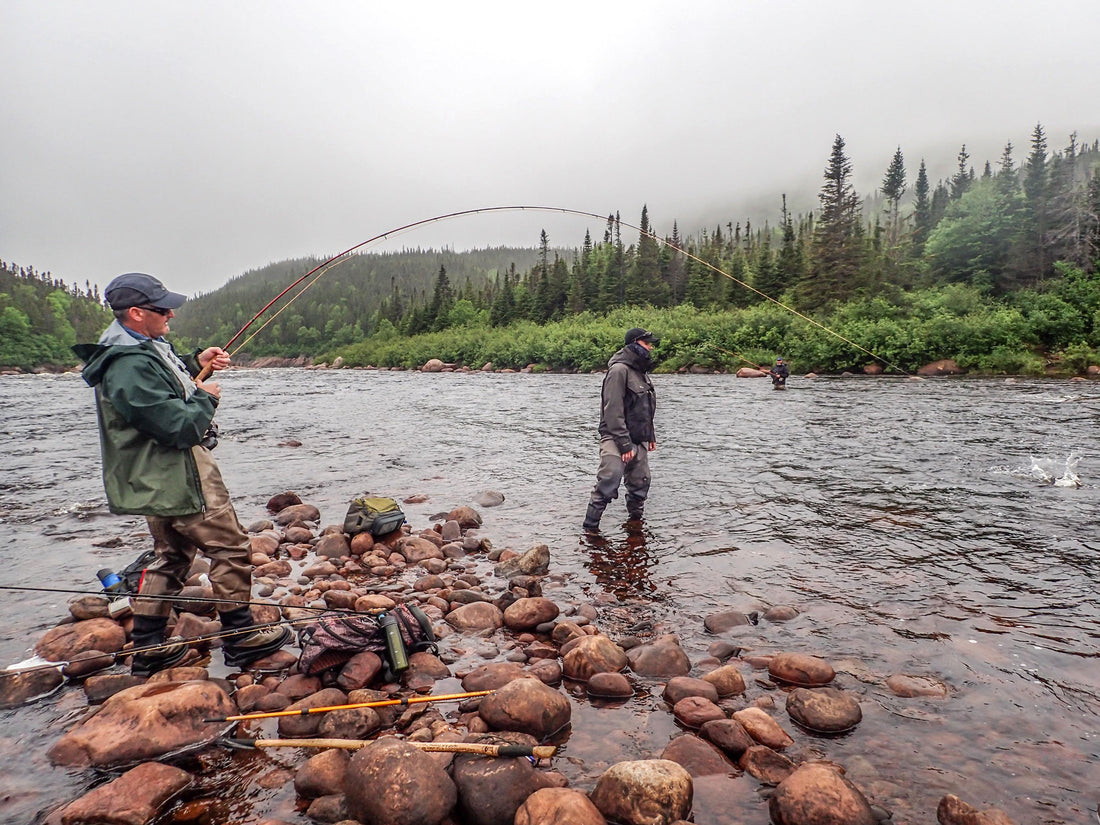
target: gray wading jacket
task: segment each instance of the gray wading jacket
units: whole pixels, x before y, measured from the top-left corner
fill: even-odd
[[[653,421],[656,405],[655,390],[646,370],[650,362],[628,346],[615,353],[609,361],[609,367],[603,382],[601,398],[601,417],[598,431],[602,438],[613,438],[621,455],[633,450],[633,444],[646,444],[656,441]]]

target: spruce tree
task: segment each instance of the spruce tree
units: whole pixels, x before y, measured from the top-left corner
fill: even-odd
[[[821,208],[814,235],[814,253],[810,271],[802,283],[801,296],[812,307],[851,297],[859,286],[862,251],[862,231],[859,199],[852,182],[852,165],[845,153],[844,139],[837,133],[824,175],[825,182],[819,195]]]
[[[922,157],[914,190],[915,196],[913,218],[913,253],[915,257],[920,257],[923,253],[924,245],[932,228],[932,213],[930,195],[930,187],[925,162]]]
[[[885,174],[881,189],[887,200],[887,211],[888,224],[887,243],[892,253],[899,243],[900,231],[900,200],[906,189],[906,174],[902,152],[899,145]]]

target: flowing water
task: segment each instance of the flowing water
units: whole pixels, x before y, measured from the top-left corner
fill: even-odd
[[[695,661],[715,639],[703,630],[703,617],[722,608],[759,611],[771,605],[794,605],[802,614],[791,622],[752,625],[726,637],[752,652],[801,651],[826,657],[838,670],[838,684],[861,695],[864,721],[847,736],[826,739],[796,730],[785,716],[782,693],[744,664],[750,699],[774,696],[776,717],[796,738],[796,754],[833,759],[899,822],[933,822],[939,797],[952,792],[978,807],[1001,807],[1019,823],[1095,823],[1100,781],[1100,517],[1100,452],[1096,444],[1100,384],[1041,380],[792,378],[785,393],[765,382],[721,376],[657,376],[659,450],[650,458],[654,480],[644,532],[626,532],[622,500],[608,508],[603,540],[584,541],[578,529],[597,463],[595,437],[599,375],[436,374],[354,371],[242,370],[224,373],[218,458],[244,523],[259,518],[270,495],[290,489],[321,508],[323,523],[340,522],[350,498],[367,491],[400,499],[426,493],[428,502],[405,507],[414,528],[489,488],[506,494],[504,505],[482,510],[484,536],[516,550],[547,542],[553,558],[545,593],[561,603],[593,603],[612,636],[672,630]],[[142,519],[111,516],[103,500],[91,393],[77,375],[0,378],[0,544],[4,559],[0,584],[96,590],[95,570],[123,565],[148,546]],[[28,824],[93,785],[97,777],[50,767],[43,753],[85,709],[81,692],[68,688],[31,706],[0,712],[0,820]],[[572,731],[554,765],[584,791],[614,761],[656,756],[679,731],[660,699],[660,683],[640,681],[638,697],[626,706],[601,707],[575,695]],[[1,591],[0,656],[5,663],[27,659],[35,641],[67,611],[65,595]],[[745,775],[724,785],[696,783],[696,823],[768,822],[756,781]],[[883,685],[895,673],[935,677],[950,690],[946,698],[901,699]],[[283,792],[272,797],[273,815],[306,822]]]

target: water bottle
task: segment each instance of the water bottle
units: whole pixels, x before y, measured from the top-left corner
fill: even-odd
[[[101,583],[105,592],[112,594],[116,594],[121,590],[124,585],[123,580],[115,572],[108,568],[104,568],[97,571],[97,577]]]
[[[383,613],[378,616],[378,621],[383,630],[389,662],[392,670],[395,674],[406,670],[409,666],[409,661],[397,618],[389,613]]]

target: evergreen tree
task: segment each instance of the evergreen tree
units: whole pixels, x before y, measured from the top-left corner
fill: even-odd
[[[1026,237],[1022,252],[1032,268],[1031,276],[1024,281],[1036,281],[1044,277],[1048,270],[1049,260],[1047,253],[1048,189],[1047,141],[1041,124],[1037,124],[1032,134],[1031,144],[1032,148],[1024,169],[1023,180],[1023,187],[1027,200],[1027,222]]]
[[[906,189],[906,174],[902,152],[899,145],[885,174],[881,189],[887,200],[888,235],[887,242],[892,254],[898,245],[900,236],[900,200]]]
[[[923,254],[924,245],[933,226],[931,200],[929,195],[930,187],[925,162],[922,157],[914,190],[915,196],[913,218],[913,254],[918,257]]]
[[[639,227],[640,231],[636,250],[625,289],[626,302],[630,304],[648,304],[654,306],[667,306],[669,302],[670,292],[660,277],[659,254],[659,243],[653,235],[649,220],[647,206],[643,205]]]
[[[797,239],[791,215],[788,209],[785,193],[782,197],[782,209],[781,213],[782,225],[782,240],[776,263],[775,286],[776,291],[772,292],[760,287],[762,291],[770,297],[778,299],[780,293],[784,288],[798,284],[802,279],[804,272],[801,247]]]
[[[952,176],[950,184],[950,200],[958,200],[968,190],[973,179],[973,172],[972,168],[968,167],[969,156],[964,143],[957,157],[958,166],[955,174]]]
[[[441,266],[437,277],[432,300],[428,307],[424,322],[431,331],[438,331],[446,328],[448,324],[449,314],[454,302],[454,294],[445,267]]]
[[[812,306],[852,297],[858,287],[862,252],[862,231],[859,199],[852,182],[852,165],[845,153],[845,142],[839,134],[835,137],[828,165],[824,173],[825,182],[819,195],[821,208],[814,235],[814,255],[808,276],[802,283],[802,297]]]

